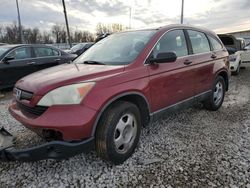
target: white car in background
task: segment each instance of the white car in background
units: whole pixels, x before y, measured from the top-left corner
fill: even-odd
[[[244,52],[245,40],[242,38],[238,38],[236,39],[233,35],[227,34],[220,34],[218,35],[221,40],[225,46],[229,53],[230,70],[232,74],[237,75],[239,74],[241,65],[242,63],[242,55]]]
[[[246,45],[243,50],[245,51],[241,54],[241,67],[250,67],[250,43]]]

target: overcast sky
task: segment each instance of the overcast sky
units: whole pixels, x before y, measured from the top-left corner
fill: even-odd
[[[180,22],[181,0],[65,0],[68,13],[69,24],[72,29],[95,31],[97,23],[119,23],[129,26],[129,10],[132,6],[132,28],[140,28],[160,26]],[[184,17],[184,23],[206,27],[220,33],[244,30],[250,30],[250,0],[185,0]],[[64,18],[61,0],[19,0],[20,11],[22,20],[22,25],[25,27],[36,27],[47,30],[55,23],[64,23]],[[7,24],[17,20],[16,0],[1,0],[0,13],[0,24]]]

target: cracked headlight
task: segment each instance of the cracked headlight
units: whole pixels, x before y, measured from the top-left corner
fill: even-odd
[[[82,83],[69,85],[57,88],[49,92],[39,101],[38,105],[41,106],[63,105],[76,104],[80,104],[80,103],[91,89],[92,89],[95,84],[94,82],[85,82],[87,83]]]

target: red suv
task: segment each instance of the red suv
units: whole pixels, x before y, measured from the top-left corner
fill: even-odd
[[[57,141],[46,145],[46,149],[42,150],[39,155],[34,155],[34,149],[27,156],[34,159],[53,158],[60,158],[67,157],[94,146],[98,154],[103,158],[116,164],[121,163],[131,156],[138,143],[142,126],[146,125],[152,120],[156,120],[160,114],[188,106],[196,102],[202,102],[206,109],[215,111],[219,109],[222,104],[225,93],[228,89],[229,65],[227,51],[215,33],[204,29],[182,25],[170,25],[162,28],[122,32],[111,35],[95,44],[85,53],[76,59],[73,63],[61,65],[32,74],[18,81],[14,89],[15,99],[9,109],[11,114],[19,121],[28,128],[43,136]],[[16,159],[24,157],[20,155]]]

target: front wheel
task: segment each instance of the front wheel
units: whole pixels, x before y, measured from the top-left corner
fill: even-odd
[[[204,101],[204,107],[209,110],[214,111],[218,110],[221,106],[224,100],[225,92],[226,91],[225,82],[224,78],[222,76],[218,76],[215,80],[212,90],[211,94],[210,95],[206,101]]]
[[[124,101],[118,101],[112,105],[103,113],[98,125],[96,132],[96,150],[99,156],[106,160],[111,162],[115,164],[119,164],[123,162],[132,155],[138,143],[141,129],[141,123],[140,112],[137,106],[132,103]]]

